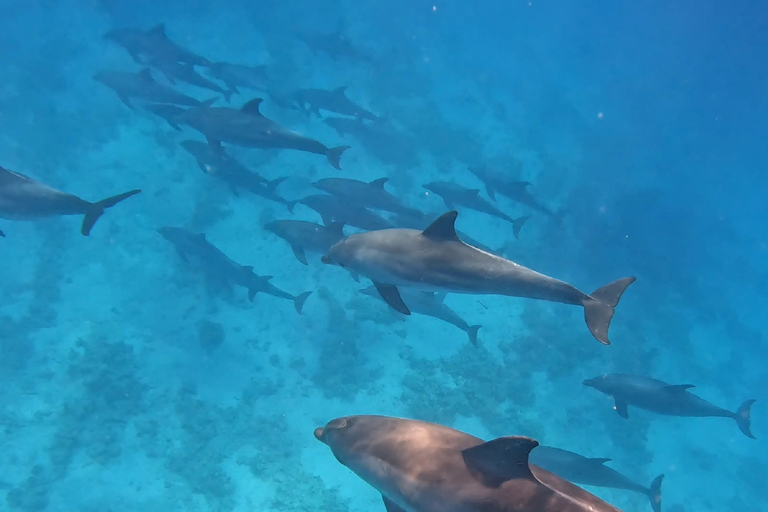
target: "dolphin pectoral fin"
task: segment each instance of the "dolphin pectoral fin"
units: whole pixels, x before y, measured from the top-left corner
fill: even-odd
[[[360,283],[360,279],[359,275],[355,272],[350,271],[350,274],[352,278],[356,283]]]
[[[624,402],[617,400],[616,399],[614,409],[616,410],[620,417],[625,418],[623,419],[628,419],[628,406],[626,402]]]
[[[382,495],[382,498],[387,512],[404,512],[406,511],[399,506],[386,497],[387,496]]]
[[[531,451],[540,444],[536,441],[527,437],[513,436],[495,439],[479,445],[461,451],[465,463],[480,474],[490,484],[497,486],[509,480],[518,479],[527,479],[536,480],[529,467],[529,456]]]
[[[665,475],[661,474],[654,479],[651,484],[648,490],[648,495],[651,505],[653,512],[661,512],[662,493],[661,488],[662,483]]]
[[[291,245],[291,248],[294,255],[302,264],[307,265],[308,265],[308,263],[305,252],[304,252],[303,248],[300,247],[295,245]]]
[[[633,277],[626,277],[603,286],[594,291],[590,296],[586,296],[582,304],[584,308],[585,320],[590,331],[597,340],[606,345],[610,344],[608,337],[609,326],[614,313],[614,309],[618,304],[620,299],[626,288],[637,279]]]
[[[89,235],[91,230],[96,222],[103,214],[105,210],[128,198],[141,192],[138,188],[130,191],[90,204],[84,216],[81,228],[81,234],[85,236]]]
[[[746,401],[742,404],[734,415],[734,418],[743,434],[750,438],[755,439],[754,435],[751,432],[751,407],[756,400],[754,398]]]
[[[129,108],[132,110],[134,110],[134,108],[130,101],[129,97],[124,95],[118,95],[120,100]]]
[[[409,309],[402,299],[396,286],[382,283],[374,281],[373,283],[383,300],[391,307],[397,311],[406,315],[412,315]]]

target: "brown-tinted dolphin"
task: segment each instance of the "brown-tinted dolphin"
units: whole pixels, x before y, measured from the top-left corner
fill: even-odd
[[[70,194],[52,188],[24,175],[0,167],[0,217],[12,220],[33,220],[45,217],[73,215],[84,215],[81,230],[82,235],[88,236],[95,223],[107,209],[128,198],[141,192],[137,189],[92,203]]]
[[[324,427],[315,429],[314,436],[329,447],[336,459],[381,493],[387,512],[621,512],[616,508],[559,477],[529,463],[529,454],[538,444],[534,439],[516,436],[504,437],[487,442],[466,433],[433,423],[382,416],[350,416],[333,420]]]
[[[164,24],[159,24],[148,30],[130,28],[116,29],[106,33],[103,38],[113,41],[126,49],[134,60],[138,63],[145,64],[149,61],[165,61],[178,62],[193,65],[207,66],[211,64],[208,60],[182,47],[167,37]]]
[[[614,310],[626,288],[635,281],[634,277],[623,278],[598,288],[591,294],[585,294],[570,284],[539,273],[511,261],[468,245],[460,240],[455,231],[456,210],[441,216],[423,231],[408,229],[387,229],[352,235],[334,245],[322,261],[339,265],[352,272],[371,279],[384,300],[395,309],[405,314],[411,314],[398,292],[398,286],[453,293],[502,295],[537,299],[583,306],[587,328],[600,343],[609,344],[608,331]]]
[[[648,488],[637,483],[615,470],[605,465],[606,462],[611,462],[610,458],[589,458],[567,450],[546,446],[539,446],[531,452],[530,462],[575,484],[618,489],[623,489],[642,494],[649,498],[651,506],[654,512],[661,512],[662,495],[661,488],[664,475],[658,475]]]
[[[685,417],[722,417],[734,419],[745,436],[755,439],[750,429],[750,420],[751,409],[754,399],[747,400],[734,412],[719,407],[689,392],[695,386],[690,384],[672,385],[662,381],[644,376],[621,374],[610,374],[582,381],[584,385],[602,392],[614,398],[616,411],[623,418],[628,419],[628,405],[660,414]]]
[[[214,147],[224,143],[254,148],[291,149],[324,155],[335,168],[340,169],[340,157],[349,146],[329,148],[318,141],[286,128],[263,116],[258,108],[263,99],[257,98],[248,102],[240,110],[223,107],[211,107],[193,108],[178,112],[173,119],[176,123],[188,125],[202,133]]]

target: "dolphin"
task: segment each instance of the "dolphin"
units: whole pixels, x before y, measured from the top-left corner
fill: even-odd
[[[325,178],[312,183],[313,187],[365,208],[390,212],[397,214],[416,216],[422,214],[418,210],[404,206],[399,199],[387,191],[384,186],[390,178],[383,177],[369,182],[346,178]]]
[[[208,69],[208,74],[213,77],[225,83],[229,90],[237,93],[239,88],[245,88],[266,91],[268,84],[267,65],[262,65],[254,67],[224,62],[213,62]]]
[[[122,102],[133,110],[131,99],[135,98],[153,103],[157,103],[199,107],[212,102],[212,99],[205,103],[176,91],[170,87],[159,83],[154,80],[149,69],[145,68],[137,73],[117,71],[103,71],[95,74],[93,78],[116,92]]]
[[[583,385],[593,388],[614,398],[616,411],[623,418],[628,419],[628,405],[660,414],[684,417],[724,417],[734,419],[742,433],[750,438],[755,439],[750,429],[751,417],[751,407],[755,399],[744,401],[735,413],[719,407],[689,392],[695,386],[690,384],[681,384],[673,385],[650,377],[622,374],[609,374],[583,381]]]
[[[160,61],[178,62],[190,65],[209,66],[212,62],[182,47],[167,37],[164,24],[159,24],[148,30],[129,28],[117,29],[107,32],[103,37],[124,47],[136,63],[145,64],[149,61]]]
[[[357,206],[337,197],[323,194],[311,195],[298,200],[297,202],[306,206],[316,211],[321,217],[324,224],[328,225],[333,222],[339,222],[366,230],[377,230],[390,228],[394,227],[390,222],[365,208]]]
[[[346,95],[347,86],[342,86],[330,91],[322,89],[300,89],[294,93],[294,99],[301,109],[309,114],[314,114],[318,117],[322,117],[319,110],[324,110],[336,113],[374,121],[378,119],[376,115],[350,100]]]
[[[133,190],[92,203],[70,194],[55,189],[41,183],[27,176],[0,167],[0,217],[12,220],[33,220],[45,217],[73,215],[84,215],[81,230],[81,235],[88,236],[95,223],[103,214],[105,210],[130,197],[139,193],[139,189]]]
[[[179,143],[182,147],[194,156],[201,170],[205,173],[218,179],[227,184],[235,195],[239,195],[239,191],[243,190],[280,204],[285,205],[291,213],[296,202],[285,199],[276,192],[277,186],[288,178],[282,177],[272,180],[268,180],[256,172],[252,171],[221,149],[217,150],[205,143],[191,140],[186,140]]]
[[[479,190],[475,189],[468,189],[452,182],[442,181],[426,183],[423,187],[440,196],[443,200],[447,208],[452,209],[457,205],[461,205],[479,212],[485,213],[509,222],[513,225],[513,234],[515,238],[519,238],[519,233],[522,227],[530,217],[524,216],[514,219],[502,212],[487,201],[479,196]]]
[[[444,303],[446,293],[439,293],[415,290],[405,288],[399,291],[402,298],[412,313],[418,314],[435,318],[443,321],[457,327],[466,333],[471,343],[477,347],[478,342],[477,340],[478,330],[483,326],[479,325],[470,325],[454,311]],[[360,291],[364,294],[375,298],[381,300],[381,296],[373,285]]]
[[[305,221],[289,220],[278,220],[264,225],[265,229],[273,233],[288,242],[296,258],[304,265],[308,265],[305,252],[324,254],[336,243],[344,238],[343,227],[342,223],[331,222],[327,226]]]
[[[321,52],[326,54],[335,61],[341,58],[352,59],[370,63],[372,61],[371,57],[364,53],[347,37],[343,34],[343,30],[339,29],[331,33],[323,34],[303,34],[297,33],[296,37],[306,44],[315,55]]]
[[[653,512],[661,512],[661,503],[662,499],[661,488],[664,474],[657,476],[647,488],[637,483],[615,470],[604,464],[612,460],[608,458],[590,458],[562,449],[545,446],[540,446],[531,452],[530,462],[573,483],[592,486],[627,490],[641,494],[649,498]]]
[[[614,507],[582,489],[551,473],[529,463],[529,453],[539,444],[534,439],[516,436],[502,437],[487,442],[466,433],[433,423],[382,416],[351,416],[332,420],[324,427],[314,429],[315,438],[329,446],[336,459],[381,493],[387,512],[621,512]]]
[[[474,166],[468,168],[478,179],[484,183],[488,195],[491,199],[496,200],[495,192],[507,197],[511,200],[519,203],[553,218],[560,218],[563,214],[554,212],[549,208],[540,203],[529,191],[528,189],[532,184],[526,181],[519,181],[511,180],[500,173],[493,170],[487,166]]]
[[[413,143],[414,138],[402,133],[387,123],[380,120],[375,123],[364,123],[361,118],[351,118],[329,117],[322,121],[335,130],[340,137],[345,138],[348,134],[357,139],[370,155],[388,165],[407,167],[417,166],[419,160],[418,152]]]
[[[603,344],[609,344],[608,329],[616,307],[625,289],[635,281],[634,277],[623,278],[598,288],[591,294],[586,294],[567,283],[539,273],[513,262],[468,245],[460,240],[455,231],[456,211],[451,211],[442,215],[423,231],[408,229],[387,229],[351,235],[333,246],[323,258],[323,262],[338,265],[354,273],[370,278],[384,300],[397,311],[407,315],[410,311],[399,294],[398,286],[430,291],[472,294],[490,294],[529,298],[583,306],[587,326],[594,337]]]
[[[263,116],[258,109],[263,99],[257,98],[248,102],[240,110],[223,107],[211,107],[193,108],[181,111],[173,118],[176,123],[188,125],[202,133],[211,145],[218,148],[221,143],[225,143],[254,148],[291,149],[324,155],[335,168],[340,169],[340,157],[349,146],[329,148],[318,141],[288,129]]]
[[[301,313],[305,301],[312,292],[307,292],[294,296],[276,287],[269,282],[273,276],[262,276],[255,274],[253,266],[243,266],[233,261],[214,245],[207,240],[205,234],[196,234],[181,228],[173,227],[162,227],[158,231],[164,238],[172,244],[183,261],[192,264],[198,270],[204,273],[211,281],[231,286],[236,285],[244,287],[248,290],[248,297],[251,302],[258,292],[293,301],[296,312]]]
[[[188,64],[183,64],[175,61],[163,60],[157,60],[150,63],[152,67],[161,72],[172,85],[175,85],[177,81],[181,82],[222,94],[226,102],[229,103],[234,90],[225,90],[218,85],[196,72],[193,66]]]

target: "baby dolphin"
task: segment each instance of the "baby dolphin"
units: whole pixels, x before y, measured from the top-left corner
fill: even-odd
[[[299,107],[307,113],[315,114],[317,117],[321,117],[320,110],[324,110],[336,113],[374,121],[379,118],[371,112],[356,104],[346,96],[346,85],[330,91],[321,89],[300,89],[294,94],[294,98]]]
[[[539,444],[534,439],[514,436],[503,437],[487,442],[466,433],[433,423],[382,416],[351,416],[332,420],[325,426],[314,431],[315,438],[329,446],[336,459],[381,493],[387,512],[621,512],[616,508],[559,477],[529,463],[529,453]]]
[[[251,302],[258,292],[293,301],[296,312],[301,313],[304,303],[311,292],[307,292],[294,296],[276,287],[268,282],[273,276],[261,276],[254,273],[254,267],[241,265],[233,261],[218,248],[207,240],[205,234],[201,233],[197,234],[177,227],[163,227],[157,231],[172,244],[183,261],[191,264],[205,275],[212,282],[229,286],[236,285],[244,287],[248,290],[248,297]]]
[[[661,512],[661,504],[662,498],[661,487],[664,476],[663,474],[656,477],[648,488],[637,483],[613,469],[604,464],[612,460],[608,458],[590,458],[562,449],[545,446],[539,446],[530,454],[530,462],[564,479],[576,484],[627,490],[648,496],[653,512]]]
[[[471,343],[476,346],[478,344],[477,337],[481,325],[470,325],[454,311],[444,303],[446,293],[439,293],[415,290],[405,288],[400,291],[401,296],[411,312],[413,313],[431,317],[441,320],[457,327],[466,333]],[[362,290],[361,293],[375,298],[381,300],[381,296],[373,285]]]
[[[609,344],[608,329],[616,307],[625,289],[635,281],[635,277],[626,277],[603,286],[588,295],[567,283],[539,273],[511,261],[476,248],[461,241],[455,232],[456,211],[450,211],[441,216],[423,231],[408,229],[387,229],[352,235],[334,245],[323,259],[324,263],[337,264],[352,272],[370,278],[384,300],[396,310],[407,315],[410,311],[399,294],[398,286],[438,292],[500,295],[529,298],[583,306],[587,328],[600,343]]]
[[[524,216],[514,219],[504,213],[484,199],[479,196],[479,190],[466,188],[451,182],[439,181],[425,184],[424,188],[433,192],[441,197],[448,208],[453,209],[457,204],[479,212],[485,213],[509,222],[513,225],[513,233],[515,238],[519,238],[519,233],[523,225],[529,218],[529,216]]]
[[[88,236],[95,223],[103,214],[105,210],[130,197],[141,192],[136,189],[93,203],[89,202],[78,197],[52,188],[24,175],[0,167],[0,217],[12,220],[33,220],[44,217],[72,215],[84,215],[81,228],[81,235]]]
[[[308,265],[305,252],[324,254],[336,243],[344,238],[343,229],[344,223],[331,222],[327,226],[306,221],[290,220],[279,220],[268,223],[263,227],[288,242],[296,258],[304,265]]]
[[[593,388],[614,398],[616,411],[623,418],[628,419],[628,405],[660,414],[684,417],[724,417],[734,419],[742,433],[750,438],[755,439],[750,430],[751,405],[756,401],[752,399],[745,401],[735,413],[721,408],[689,392],[695,386],[690,384],[673,385],[649,377],[623,374],[610,374],[582,381],[584,385]]]

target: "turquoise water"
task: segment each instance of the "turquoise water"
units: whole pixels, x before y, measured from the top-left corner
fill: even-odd
[[[603,2],[490,2],[480,7],[458,2],[229,2],[5,1],[0,22],[0,165],[93,202],[138,187],[143,192],[106,212],[89,237],[81,237],[79,216],[20,222],[1,219],[0,338],[0,511],[218,511],[383,510],[378,494],[338,462],[311,433],[332,418],[352,414],[385,414],[439,422],[487,439],[515,433],[593,457],[612,457],[611,466],[644,485],[664,472],[664,511],[768,510],[763,478],[766,473],[765,256],[766,180],[766,8],[755,2],[648,2],[632,6]],[[330,146],[349,145],[338,171],[320,155],[288,150],[257,150],[224,144],[229,154],[268,179],[287,178],[276,190],[289,201],[319,192],[310,183],[325,177],[348,177],[368,181],[388,176],[387,189],[409,206],[432,215],[447,208],[421,185],[441,179],[486,192],[468,166],[492,164],[512,179],[530,181],[532,194],[561,218],[546,215],[497,195],[494,205],[512,217],[531,215],[516,240],[510,223],[459,206],[457,229],[517,262],[588,291],[626,275],[638,276],[615,311],[609,347],[592,339],[578,307],[509,297],[448,294],[445,302],[471,325],[482,324],[477,347],[458,328],[425,316],[399,317],[378,300],[358,292],[368,286],[309,252],[307,267],[264,225],[279,218],[321,222],[316,212],[298,203],[293,209],[229,187],[204,173],[179,142],[206,139],[189,126],[178,132],[143,108],[128,109],[111,90],[91,78],[101,70],[142,70],[124,49],[102,36],[113,28],[150,28],[164,21],[167,37],[209,60],[268,67],[268,91],[240,88],[230,106],[263,96],[262,114]],[[696,394],[730,410],[754,397],[751,441],[728,419],[669,418],[632,408],[629,421],[618,417],[609,398],[580,384],[602,373],[635,373],[696,387]],[[272,277],[271,283],[293,295],[312,290],[300,316],[289,301],[259,293],[251,303],[242,287],[221,287],[187,264],[156,230],[172,225],[203,234],[231,259]],[[280,104],[298,88],[334,89],[345,84],[349,98],[381,118],[382,133],[342,137],[322,120]],[[623,510],[649,510],[646,497],[624,491],[589,489]],[[356,55],[322,52],[317,35],[349,41]],[[220,94],[179,83],[174,88],[202,101]]]

